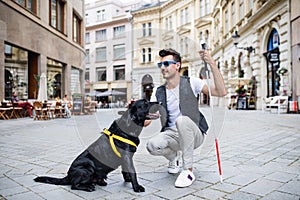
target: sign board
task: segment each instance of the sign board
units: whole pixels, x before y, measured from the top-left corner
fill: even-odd
[[[81,95],[82,94],[77,94],[75,95],[74,93],[73,98],[73,113],[76,114],[80,114],[82,112],[83,104],[83,99]]]

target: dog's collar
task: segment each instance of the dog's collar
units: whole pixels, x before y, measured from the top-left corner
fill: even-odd
[[[133,142],[130,140],[114,134],[110,132],[110,131],[105,128],[104,130],[103,128],[103,133],[107,135],[109,138],[110,143],[113,150],[116,155],[121,158],[121,155],[117,149],[115,145],[113,140],[116,139],[123,142],[133,146],[136,147],[138,146]]]

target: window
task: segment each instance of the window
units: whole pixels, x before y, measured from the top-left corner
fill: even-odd
[[[142,63],[151,62],[152,60],[152,49],[150,48],[145,49],[147,48],[143,48],[142,51]],[[147,59],[148,57],[148,61]]]
[[[185,10],[185,23],[188,23],[189,22],[188,13],[188,7],[186,7]]]
[[[63,1],[61,0],[50,0],[50,25],[55,28],[61,32],[63,32],[64,26],[64,7],[65,5]]]
[[[90,77],[89,68],[86,68],[85,73],[85,81],[89,81],[90,79]]]
[[[240,0],[239,7],[239,19],[241,20],[244,16],[244,0]]]
[[[146,51],[144,47],[142,50],[142,62],[145,63],[146,61]]]
[[[184,10],[182,10],[180,11],[180,15],[181,25],[185,24],[184,23]]]
[[[98,10],[97,13],[97,21],[101,21],[105,20],[105,9],[101,9],[103,10]]]
[[[144,38],[146,35],[146,24],[142,24],[143,36]]]
[[[151,48],[148,48],[148,60],[150,63],[152,58],[151,53]]]
[[[232,12],[231,16],[232,14],[231,19],[232,23],[232,27],[234,27],[236,23],[235,8],[235,4],[233,1],[231,7],[231,14]]]
[[[210,0],[205,0],[205,13],[206,15],[210,13]]]
[[[152,34],[152,24],[149,22],[148,24],[145,23],[142,24],[143,33],[143,37],[147,36],[151,36]],[[147,28],[147,24],[148,25],[148,29]],[[148,31],[148,35],[147,33],[147,29]]]
[[[205,35],[205,42],[209,47],[210,42],[209,44],[209,32],[210,31],[206,30]]]
[[[200,17],[204,16],[205,15],[204,10],[204,0],[200,0]]]
[[[152,32],[151,23],[148,23],[148,36],[151,36],[152,34]]]
[[[253,9],[253,0],[249,0],[249,8],[252,9]]]
[[[117,45],[114,45],[113,48],[114,59],[125,59],[125,44],[121,44]]]
[[[228,22],[229,24],[228,19],[229,21],[228,17],[229,19],[228,15],[229,17],[228,10],[226,10],[225,13],[225,34],[229,33],[228,32]]]
[[[199,37],[199,44],[203,44],[201,43],[204,42],[203,37],[203,32],[200,32]]]
[[[96,81],[106,81],[106,67],[97,67],[96,70]]]
[[[106,33],[106,29],[102,29],[104,30],[100,30],[96,31],[95,37],[97,38],[95,38],[96,42],[106,40],[107,38]]]
[[[37,11],[36,6],[37,8],[36,0],[15,0],[16,4],[17,3],[26,9],[30,11],[35,14],[36,14],[36,9]]]
[[[189,50],[189,42],[188,37],[185,37],[185,54],[188,54],[189,53],[188,48]]]
[[[85,43],[88,44],[90,43],[90,33],[88,31],[85,35]]]
[[[78,43],[81,44],[81,29],[82,21],[74,12],[73,15],[73,41]]]
[[[85,14],[85,23],[88,24],[89,24],[88,18],[88,14]]]
[[[100,48],[96,48],[96,62],[99,61],[97,62],[102,61],[106,61],[106,47],[98,47]]]
[[[125,80],[125,65],[116,65],[118,66],[114,66],[114,80]]]
[[[123,26],[114,27],[113,30],[114,31],[113,35],[115,38],[118,37],[123,37],[125,32],[125,25],[121,25]]]
[[[170,16],[169,19],[169,27],[171,31],[172,29],[172,16]]]
[[[181,51],[183,55],[185,55],[184,50],[184,40],[182,39],[180,39],[180,53]]]
[[[90,50],[88,49],[86,49],[86,63],[90,63]]]
[[[165,21],[165,26],[167,32],[169,29],[168,22],[168,18],[166,18]]]

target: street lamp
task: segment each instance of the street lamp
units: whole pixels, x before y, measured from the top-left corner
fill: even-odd
[[[238,48],[239,49],[247,50],[250,54],[252,51],[255,53],[255,48],[251,46],[247,47],[239,47],[237,46],[239,41],[240,35],[238,35],[238,31],[234,31],[236,32],[232,35],[232,37],[234,41],[234,46]]]

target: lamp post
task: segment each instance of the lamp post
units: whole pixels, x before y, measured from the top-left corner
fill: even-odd
[[[255,48],[251,46],[247,47],[239,47],[237,46],[239,41],[240,35],[238,35],[238,31],[234,31],[236,32],[232,35],[232,37],[234,41],[234,46],[238,48],[239,49],[247,50],[250,54],[252,51],[255,53]]]

